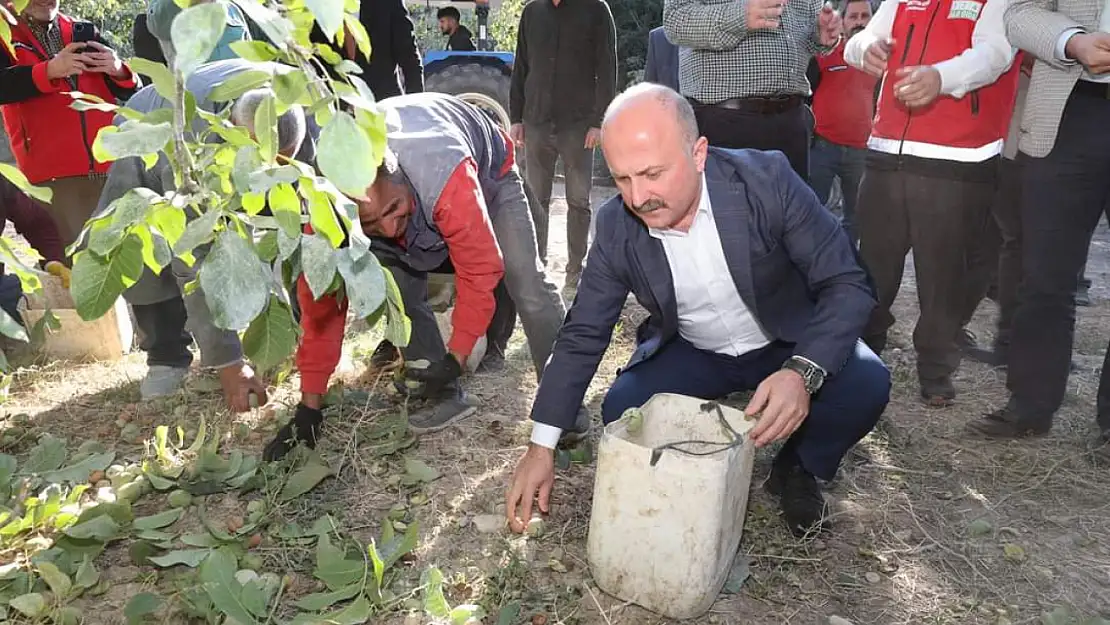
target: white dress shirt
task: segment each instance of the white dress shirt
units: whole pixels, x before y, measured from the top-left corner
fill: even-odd
[[[1012,64],[1016,51],[1010,44],[1006,36],[1004,16],[1009,0],[986,0],[982,5],[972,33],[972,46],[955,57],[934,64],[941,78],[941,93],[957,99],[976,89],[994,83]],[[874,42],[892,39],[892,29],[898,9],[904,0],[889,0],[883,2],[865,29],[851,38],[846,45],[844,57],[847,63],[861,69],[865,52]],[[895,80],[894,76],[887,76],[888,80]]]
[[[1075,28],[1065,31],[1057,41],[1056,50],[1056,54],[1057,60],[1069,64],[1074,64],[1076,61],[1067,57],[1066,50],[1066,44],[1071,37],[1077,34],[1085,33],[1087,30],[1080,28]],[[1101,12],[1098,30],[1104,33],[1110,33],[1110,0],[1104,0],[1104,5]],[[1081,79],[1092,82],[1103,83],[1110,83],[1110,73],[1098,75],[1093,75],[1085,71],[1081,74]]]
[[[701,197],[694,221],[688,232],[650,229],[650,235],[661,241],[667,258],[675,291],[680,336],[699,349],[737,357],[768,345],[771,339],[742,300],[732,278],[715,221],[704,174],[701,183]],[[560,428],[534,422],[531,442],[551,449],[557,445],[562,432]]]

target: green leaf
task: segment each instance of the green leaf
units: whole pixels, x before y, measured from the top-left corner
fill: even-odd
[[[321,611],[328,608],[336,603],[350,599],[360,594],[364,588],[364,584],[360,581],[335,591],[322,593],[315,593],[307,595],[297,601],[295,605],[302,610],[311,611]]]
[[[74,580],[77,587],[81,589],[88,589],[96,586],[100,579],[100,573],[94,565],[91,557],[85,556],[75,575]]]
[[[259,152],[262,159],[265,163],[272,163],[278,151],[277,113],[273,94],[270,92],[255,112],[254,123],[254,134],[259,146]]]
[[[90,321],[100,318],[110,310],[128,285],[128,276],[140,276],[143,270],[141,246],[122,246],[105,259],[86,250],[76,254],[71,276],[71,293],[78,313],[83,320]]]
[[[521,610],[521,604],[519,600],[513,600],[500,609],[496,625],[515,625],[518,623]]]
[[[435,469],[418,459],[410,457],[405,457],[404,461],[406,474],[403,480],[413,484],[431,482],[439,478],[440,474]]]
[[[318,299],[328,291],[332,284],[337,270],[338,257],[345,254],[341,251],[335,250],[327,240],[317,234],[305,234],[302,238],[301,245],[302,255],[301,260],[305,279],[314,297]]]
[[[58,469],[65,461],[67,453],[65,441],[50,434],[44,434],[31,450],[28,458],[23,465],[21,472],[25,474],[41,474]]]
[[[172,509],[164,512],[149,516],[135,519],[132,526],[137,530],[151,530],[164,528],[177,522],[185,512],[184,509]]]
[[[750,570],[751,558],[745,554],[737,554],[734,558],[730,571],[723,588],[724,592],[730,594],[738,594],[741,590],[745,582],[750,576]]]
[[[179,238],[173,247],[175,254],[180,255],[192,252],[198,246],[209,241],[214,237],[218,220],[222,215],[222,211],[211,208],[198,217],[188,222]]]
[[[273,83],[273,89],[278,99],[284,104],[290,106],[297,103],[305,96],[308,84],[308,77],[302,72],[289,72],[275,76]]]
[[[398,347],[408,346],[411,334],[411,321],[405,312],[402,298],[397,283],[390,270],[382,270],[386,285],[387,306],[385,311],[386,321],[386,326],[383,332],[383,337]]]
[[[977,519],[968,525],[968,531],[969,535],[974,536],[983,536],[991,533],[993,528],[989,521],[982,519]]]
[[[270,273],[247,242],[234,232],[224,231],[218,237],[199,272],[199,283],[204,292],[215,325],[221,329],[241,331],[247,328],[250,324],[266,307],[272,280]]]
[[[250,69],[233,75],[212,89],[208,98],[211,102],[223,102],[235,100],[244,93],[268,83],[272,77],[270,73],[261,69]]]
[[[485,612],[480,606],[472,604],[467,604],[455,607],[450,612],[448,617],[452,625],[466,625],[476,619],[481,619],[485,617]]]
[[[300,190],[305,199],[305,203],[308,207],[312,227],[314,232],[327,238],[333,248],[339,248],[343,243],[345,235],[335,210],[333,209],[329,195],[317,189],[313,178],[302,178]]]
[[[98,134],[92,148],[98,161],[103,162],[135,156],[139,157],[157,152],[163,149],[173,136],[172,126],[168,123],[150,124],[142,121],[128,120],[118,127],[110,126],[103,128]]]
[[[171,25],[171,37],[175,54],[174,67],[187,79],[198,67],[209,59],[223,34],[226,23],[226,8],[221,1],[190,6],[175,17]]]
[[[242,586],[235,578],[237,567],[237,558],[231,548],[225,547],[210,553],[199,568],[199,576],[209,597],[216,609],[243,625],[255,625],[258,621],[241,600]]]
[[[90,539],[98,541],[107,541],[117,536],[120,530],[120,526],[110,515],[104,514],[72,526],[64,531],[67,536],[77,539]]]
[[[334,40],[338,31],[342,28],[344,19],[344,0],[306,0],[305,4],[312,13],[317,23],[329,41]]]
[[[347,112],[338,112],[322,130],[319,137],[317,157],[317,164],[323,174],[343,192],[353,197],[365,197],[368,188],[374,181],[378,167],[383,158],[383,151],[375,152],[373,144],[367,132]]]
[[[135,595],[129,600],[124,610],[124,615],[130,625],[132,625],[143,622],[145,616],[154,614],[162,606],[162,599],[156,595],[148,592],[144,592]]]
[[[180,539],[183,544],[194,547],[218,548],[225,543],[209,533],[199,533],[197,534],[190,534],[182,536]]]
[[[60,570],[53,563],[47,562],[41,562],[37,566],[38,573],[43,579],[57,598],[64,598],[68,595],[72,588],[72,582],[68,576]]]
[[[6,163],[0,163],[0,175],[8,180],[27,195],[43,203],[50,203],[53,196],[53,190],[46,187],[39,187],[31,184],[27,178],[18,168]]]
[[[319,615],[305,614],[299,615],[293,620],[291,625],[358,625],[368,622],[372,614],[373,608],[366,596],[361,596],[343,609],[335,612]]]
[[[172,73],[165,64],[138,57],[134,57],[128,60],[129,66],[136,72],[150,78],[157,92],[168,101],[173,102],[175,95],[175,82]]]
[[[261,41],[240,40],[231,43],[230,48],[240,57],[246,60],[254,62],[267,62],[275,60],[280,54],[278,50],[268,43]]]
[[[388,536],[383,532],[383,538],[379,553],[385,570],[392,568],[401,558],[415,549],[419,539],[419,523],[411,523],[402,536]],[[392,532],[392,525],[387,525],[388,530]]]
[[[425,590],[424,610],[430,616],[441,619],[449,617],[450,613],[450,607],[446,600],[443,591],[443,574],[437,567],[430,567],[425,573],[423,577],[422,584]]]
[[[295,27],[290,21],[272,9],[255,0],[243,0],[235,3],[247,14],[247,17],[261,28],[269,40],[280,49],[284,50],[287,46],[287,42],[294,37]]]
[[[107,468],[115,458],[115,452],[104,452],[90,455],[78,462],[56,471],[45,473],[42,477],[47,481],[53,483],[75,483],[79,484],[88,481],[90,474],[94,471],[101,471]]]
[[[28,342],[30,340],[25,328],[5,311],[0,308],[0,334],[19,341]]]
[[[386,271],[382,267],[374,254],[366,254],[355,260],[353,247],[347,247],[335,252],[337,267],[345,283],[345,292],[349,302],[349,309],[356,318],[365,318],[376,312],[386,300]]]
[[[252,321],[242,338],[242,346],[244,353],[251,362],[262,371],[268,371],[285,361],[293,352],[297,343],[297,325],[289,308],[276,296],[271,296],[266,310]]]
[[[301,202],[292,184],[281,182],[270,189],[267,195],[269,205],[274,218],[285,233],[290,237],[297,237],[301,232]]]
[[[212,549],[202,548],[197,549],[190,549],[174,550],[166,553],[160,556],[147,558],[154,565],[163,568],[168,568],[173,566],[182,565],[192,568],[199,566],[209,554],[213,553]]]
[[[147,213],[145,221],[152,229],[162,236],[171,247],[175,245],[183,234],[186,228],[186,222],[185,213],[183,209],[167,204],[158,204]]]
[[[310,491],[323,480],[332,474],[332,470],[326,465],[319,462],[310,461],[293,473],[286,482],[280,494],[281,502],[290,501]]]
[[[11,607],[28,618],[36,619],[46,611],[46,603],[44,597],[38,593],[28,593],[12,598],[9,603]]]

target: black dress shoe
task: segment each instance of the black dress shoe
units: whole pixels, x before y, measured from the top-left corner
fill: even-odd
[[[1008,407],[986,414],[981,418],[967,424],[967,429],[974,433],[991,438],[1002,439],[1014,439],[1046,436],[1051,429],[1051,421],[1036,420],[1021,416]]]
[[[386,369],[397,363],[400,358],[399,350],[390,341],[383,339],[374,350],[370,357],[370,366],[376,370]]]
[[[780,498],[784,519],[794,537],[802,538],[828,531],[831,527],[826,515],[827,505],[816,478],[802,467],[800,462],[792,451],[783,451],[776,457],[770,474],[764,486],[769,493]]]

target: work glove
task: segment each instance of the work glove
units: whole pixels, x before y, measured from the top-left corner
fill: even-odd
[[[315,448],[324,417],[321,410],[308,407],[303,404],[298,404],[294,417],[278,431],[275,437],[266,447],[263,453],[264,461],[273,461],[280,460],[298,443],[302,444],[311,449]]]
[[[425,368],[417,368],[406,366],[404,370],[404,376],[406,381],[418,382],[422,387],[420,394],[424,397],[436,397],[449,385],[457,380],[462,374],[462,367],[453,355],[449,354]]]

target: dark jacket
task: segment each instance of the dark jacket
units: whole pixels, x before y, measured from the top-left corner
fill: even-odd
[[[93,156],[91,147],[100,129],[112,123],[113,113],[95,110],[77,111],[72,108],[73,98],[66,93],[75,90],[69,79],[50,80],[47,75],[48,62],[52,59],[22,19],[12,29],[12,53],[0,45],[0,109],[13,153],[19,168],[33,184],[40,184],[51,179],[105,173],[110,163],[98,163]],[[76,90],[95,96],[112,103],[129,97],[138,85],[138,77],[128,69],[127,75],[118,81],[102,73],[84,72],[76,76]],[[57,19],[63,46],[72,43],[75,20],[59,13]],[[97,33],[95,38],[105,45],[109,45]]]
[[[604,0],[562,0],[556,8],[550,0],[533,0],[525,5],[521,16],[510,91],[510,119],[512,123],[553,124],[558,127],[600,126],[604,111],[616,93],[616,39],[614,21],[608,5]]]
[[[402,0],[361,0],[360,20],[368,35],[371,43],[371,56],[369,61],[359,52],[355,61],[364,72],[359,77],[366,82],[377,100],[408,93],[424,92],[424,84],[422,63],[415,40],[413,24]],[[314,25],[311,37],[312,42],[328,44],[342,56],[344,52],[332,42],[328,42],[318,25]],[[403,82],[399,81],[398,70],[403,74]]]
[[[676,91],[679,91],[679,48],[668,40],[662,27],[658,27],[650,31],[644,74],[644,81],[665,85]]]
[[[742,299],[771,338],[795,344],[795,351],[835,375],[848,359],[875,304],[865,273],[856,259],[852,244],[835,217],[827,211],[779,151],[710,149],[705,174],[715,220],[730,271]],[[573,427],[579,405],[606,349],[630,291],[651,316],[637,330],[637,346],[626,369],[650,358],[678,334],[677,304],[668,261],[661,241],[651,237],[645,225],[626,210],[619,195],[603,205],[597,212],[596,234],[578,289],[542,378],[532,410],[532,420],[565,429]]]
[[[157,38],[151,33],[147,25],[147,14],[143,12],[136,15],[133,26],[132,39],[133,50],[136,57],[158,63],[168,64]],[[144,84],[150,84],[150,78],[140,74],[140,78]]]
[[[474,43],[472,34],[468,28],[460,24],[455,32],[448,39],[446,49],[452,51],[477,51]]]
[[[10,221],[17,231],[43,258],[43,263],[50,261],[65,261],[64,245],[55,224],[45,209],[36,201],[23,193],[16,185],[0,175],[0,230],[5,223]]]

